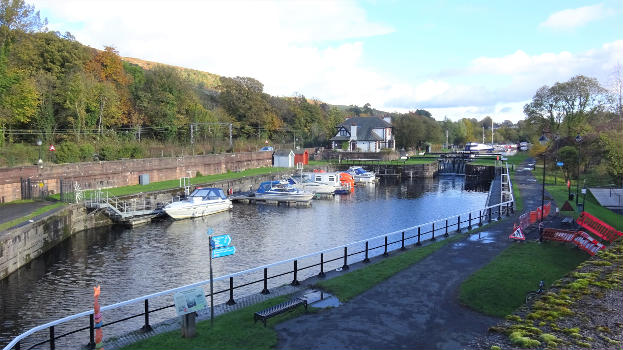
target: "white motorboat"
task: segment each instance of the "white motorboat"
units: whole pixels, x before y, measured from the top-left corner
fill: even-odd
[[[222,189],[218,188],[197,188],[184,200],[168,204],[163,209],[165,213],[174,219],[181,219],[199,217],[208,215],[229,210],[233,207],[232,203],[226,196]]]
[[[267,181],[261,183],[255,193],[255,198],[260,199],[282,201],[308,201],[313,198],[314,194],[300,189],[295,188],[287,182],[281,181]]]
[[[313,180],[308,177],[303,177],[299,177],[301,178],[291,177],[287,179],[288,183],[295,188],[303,190],[309,192],[313,194],[334,194],[336,189],[334,186],[318,182],[314,182]]]
[[[360,166],[351,166],[347,171],[347,173],[351,175],[356,183],[372,183],[376,181],[377,180],[374,172],[369,172],[364,169]]]

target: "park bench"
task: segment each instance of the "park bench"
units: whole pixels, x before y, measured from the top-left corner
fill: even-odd
[[[260,311],[254,313],[254,322],[257,322],[258,319],[263,321],[265,328],[266,326],[266,322],[268,318],[281,314],[294,309],[303,304],[307,312],[307,300],[299,298],[295,298],[285,302],[275,305],[264,310]]]

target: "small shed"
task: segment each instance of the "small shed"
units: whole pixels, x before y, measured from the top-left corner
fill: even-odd
[[[295,165],[301,163],[305,165],[308,165],[309,163],[309,155],[308,151],[303,149],[304,150],[297,150],[293,153],[295,153],[294,160]]]
[[[295,156],[294,152],[291,150],[278,150],[274,152],[273,157],[273,166],[276,167],[283,167],[292,168],[296,165],[295,164],[294,160]]]

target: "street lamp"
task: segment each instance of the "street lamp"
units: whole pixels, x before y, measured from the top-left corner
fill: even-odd
[[[575,142],[577,143],[578,147],[578,158],[576,188],[576,208],[578,208],[579,187],[580,173],[580,160],[581,144],[583,140],[579,133],[578,133],[576,137],[575,138]]]
[[[41,147],[42,145],[42,141],[41,139],[37,139],[36,143],[39,148],[39,158],[38,163],[39,167],[41,167],[43,166],[42,153]]]
[[[546,146],[546,148],[543,152],[543,169],[542,190],[541,213],[540,217],[539,228],[539,242],[543,242],[543,223],[544,201],[545,185],[546,163],[546,154],[548,138],[547,138],[544,133],[539,139],[539,143]]]

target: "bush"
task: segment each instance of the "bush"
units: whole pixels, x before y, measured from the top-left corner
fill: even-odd
[[[95,147],[91,144],[83,144],[79,146],[79,155],[80,161],[91,161],[94,153],[95,153]]]
[[[119,153],[118,148],[116,145],[112,144],[105,144],[100,147],[99,152],[99,156],[100,160],[107,160],[105,161],[115,160],[119,158]]]
[[[77,162],[81,160],[81,150],[79,146],[73,142],[67,141],[60,144],[56,148],[55,163],[68,163]]]

